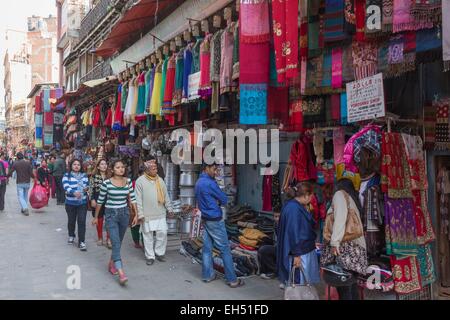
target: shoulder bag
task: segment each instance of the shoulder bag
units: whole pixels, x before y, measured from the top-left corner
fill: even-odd
[[[359,238],[363,236],[363,227],[358,214],[355,210],[350,207],[349,195],[343,191],[347,205],[347,210],[348,210],[344,236],[341,242],[346,242],[354,240]],[[327,215],[323,232],[323,237],[326,241],[330,241],[333,232],[334,218],[334,209],[332,206],[332,211]]]
[[[295,273],[296,267],[292,267],[289,279],[288,286],[286,286],[284,293],[284,300],[319,300],[319,296],[317,291],[315,287],[310,284],[307,279],[303,266],[300,266],[300,271],[303,275],[306,284],[304,285],[299,284],[295,284]]]

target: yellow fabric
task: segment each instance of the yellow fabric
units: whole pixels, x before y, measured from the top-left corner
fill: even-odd
[[[247,228],[242,231],[242,235],[246,238],[250,240],[260,240],[266,237],[267,237],[267,235],[257,229],[256,229]]]
[[[130,112],[131,122],[134,123],[135,119],[135,115],[136,115],[139,98],[139,89],[138,82],[139,76],[137,76],[134,82],[134,97],[132,106]]]
[[[350,171],[345,170],[345,164],[341,163],[336,165],[336,175],[337,181],[341,180],[342,178],[346,178],[352,181],[356,191],[360,189],[361,182],[361,178],[359,173],[354,173]]]
[[[247,238],[243,236],[239,236],[239,240],[241,244],[247,246],[256,248],[258,245],[259,241],[257,240],[252,240]]]
[[[156,69],[154,81],[154,86],[152,92],[152,94],[150,112],[151,115],[160,116],[161,110],[160,102],[161,100],[161,92],[162,80],[161,65],[160,63]]]
[[[155,182],[156,185],[158,202],[159,204],[164,205],[165,203],[165,196],[162,187],[160,183],[159,176],[157,175],[154,177],[151,176],[147,174],[145,174],[145,177],[149,180]]]

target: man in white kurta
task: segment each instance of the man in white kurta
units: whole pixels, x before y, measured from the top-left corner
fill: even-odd
[[[138,218],[141,224],[141,232],[143,236],[145,250],[145,254],[147,265],[151,265],[157,260],[163,262],[165,261],[165,255],[167,244],[167,231],[168,229],[166,219],[167,212],[172,212],[172,206],[164,180],[157,175],[157,165],[149,161],[145,163],[146,169],[145,174],[140,177],[136,182],[136,193],[138,212]]]

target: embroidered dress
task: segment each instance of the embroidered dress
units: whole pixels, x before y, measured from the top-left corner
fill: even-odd
[[[162,65],[162,76],[160,92],[160,103],[159,101],[160,107],[160,115],[164,114],[162,113],[163,110],[165,94],[166,85],[167,71],[168,67],[169,57],[166,57]]]
[[[202,99],[206,99],[210,97],[212,93],[210,73],[211,65],[211,41],[212,35],[210,34],[205,37],[205,38],[200,47],[200,84],[198,93]]]
[[[394,257],[396,256],[391,256],[391,267],[393,272],[394,282],[395,286],[394,287],[395,292],[399,294],[406,294],[414,292],[419,290],[422,288],[420,270],[418,261],[416,257],[412,256],[400,258]]]
[[[212,36],[210,52],[211,56],[210,67],[210,77],[212,89],[211,112],[214,113],[219,111],[220,82],[221,55],[221,39],[223,30],[219,30]]]
[[[268,23],[260,23],[263,22],[269,21],[269,9],[268,0],[240,0],[240,21],[245,21],[246,23],[241,26],[240,43],[255,43],[270,42],[270,27]]]
[[[180,105],[182,100],[183,88],[183,83],[184,61],[184,50],[182,50],[177,54],[176,58],[176,62],[175,81],[175,87],[173,96],[172,105],[175,107]]]
[[[130,124],[131,120],[132,108],[133,108],[136,92],[135,87],[135,83],[134,79],[133,79],[128,82],[128,89],[129,87],[124,114],[124,121],[125,125],[126,125]]]
[[[141,122],[146,120],[145,112],[146,104],[146,85],[145,81],[146,73],[142,72],[139,77],[138,82],[138,103],[136,112],[136,116],[135,118],[137,122]]]
[[[220,94],[223,94],[232,91],[233,83],[232,79],[233,71],[233,57],[234,43],[234,39],[232,31],[233,24],[225,29],[221,36],[221,54],[220,77]]]
[[[146,114],[150,114],[151,99],[152,97],[154,80],[155,74],[156,66],[153,66],[146,74],[146,80],[145,78],[146,84],[146,105],[145,112]]]
[[[393,199],[385,195],[385,209],[386,243],[386,251],[388,255],[417,255],[418,251],[418,243],[415,219],[413,199]]]
[[[194,72],[192,72],[193,57],[192,50],[192,44],[189,44],[186,48],[184,52],[184,60],[183,81],[182,103],[188,103],[188,93],[189,79],[189,75]]]
[[[112,127],[114,131],[121,131],[122,129],[123,113],[121,109],[122,95],[122,91],[123,85],[121,84],[120,83],[118,87],[117,98],[116,100],[117,102],[114,115],[114,120],[113,127]]]
[[[166,115],[175,113],[175,109],[172,106],[173,95],[175,83],[175,73],[176,63],[175,65],[176,54],[173,54],[168,61],[166,77],[164,96],[163,103],[163,113]]]
[[[384,193],[388,193],[389,197],[393,199],[406,198],[412,198],[410,170],[406,155],[406,148],[400,133],[382,133],[382,163],[381,167],[382,177],[382,190]]]
[[[161,107],[160,103],[161,99],[162,75],[162,62],[160,62],[156,67],[154,83],[151,101],[150,115],[159,116],[160,114]]]

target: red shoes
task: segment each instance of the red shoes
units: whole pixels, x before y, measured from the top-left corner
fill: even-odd
[[[118,274],[118,270],[115,268],[114,263],[113,261],[110,261],[109,266],[109,271],[112,275],[116,275]]]
[[[119,274],[119,281],[120,285],[125,286],[128,281],[128,279],[124,273],[123,272],[120,276]]]

